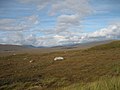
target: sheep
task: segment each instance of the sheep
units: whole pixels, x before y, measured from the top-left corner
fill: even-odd
[[[54,61],[61,61],[65,59],[62,57],[56,57],[55,56]]]

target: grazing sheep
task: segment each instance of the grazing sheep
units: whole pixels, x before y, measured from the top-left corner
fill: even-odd
[[[61,61],[65,59],[62,57],[56,57],[55,56],[54,61]]]

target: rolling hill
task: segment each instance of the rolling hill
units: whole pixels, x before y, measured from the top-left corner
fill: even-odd
[[[0,57],[0,90],[81,90],[80,88],[82,88],[82,90],[118,90],[120,89],[120,80],[119,82],[120,74],[120,41],[114,41],[106,44],[100,45],[99,45],[83,50],[79,49],[75,50],[55,52],[43,53],[33,54],[27,53],[23,54],[19,54],[7,56]],[[53,58],[58,56],[60,56],[64,57],[64,61],[54,61]],[[100,88],[103,87],[103,89],[89,89],[92,88]],[[32,61],[32,62],[29,61],[33,60]],[[105,84],[100,84],[103,83]],[[109,86],[104,86],[107,85]],[[101,87],[96,87],[99,86]]]
[[[82,49],[86,49],[94,46],[108,43],[114,41],[112,40],[108,40],[106,41],[102,41],[94,42],[84,43],[80,44],[82,43],[78,44],[66,45],[61,46],[47,47],[39,46],[41,47],[35,47],[31,45],[14,45],[0,44],[0,56],[7,56],[15,54],[21,54],[26,53],[33,54],[46,53],[50,52],[49,53],[51,52],[64,51],[77,50]]]

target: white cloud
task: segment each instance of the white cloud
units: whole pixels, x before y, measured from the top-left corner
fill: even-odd
[[[104,28],[100,30],[94,31],[96,32],[86,34],[82,36],[82,41],[85,42],[98,41],[103,40],[116,39],[120,39],[120,24],[113,24],[115,25],[111,25],[106,28]]]
[[[91,13],[91,9],[90,11],[91,8],[89,4],[89,1],[91,0],[19,0],[20,2],[28,4],[32,4],[36,5],[38,10],[40,10],[48,6],[50,6],[50,11],[48,12],[53,13],[61,12],[65,14],[66,13],[71,13],[69,12],[73,13],[77,13],[81,14],[85,13],[83,14],[88,13],[86,14]]]
[[[0,25],[1,25],[12,23],[16,21],[13,19],[0,19]]]
[[[24,1],[18,0],[21,2],[27,4],[32,4],[36,6],[37,10],[41,10],[43,9],[44,11],[44,8],[48,8],[49,7],[48,11],[46,9],[46,13],[47,11],[49,16],[50,15],[57,15],[56,25],[54,29],[48,29],[50,30],[49,33],[54,34],[64,32],[69,29],[75,27],[76,29],[76,26],[80,26],[80,22],[83,20],[81,19],[87,15],[91,14],[93,11],[91,5],[89,3],[90,0],[22,0]]]
[[[95,41],[111,39],[120,39],[120,23],[116,23],[105,28],[98,30],[94,32],[88,33],[81,33],[81,31],[79,27],[81,27],[81,23],[84,17],[94,12],[90,4],[89,3],[90,0],[19,0],[20,2],[31,5],[32,4],[37,7],[38,12],[43,9],[44,11],[44,8],[48,8],[49,5],[48,13],[49,17],[51,15],[55,15],[55,17],[57,17],[55,26],[52,26],[55,28],[50,28],[46,30],[41,30],[34,32],[34,34],[31,32],[30,31],[27,35],[25,31],[25,30],[34,29],[34,28],[38,23],[39,25],[39,19],[37,15],[34,15],[26,17],[15,19],[0,19],[0,30],[3,31],[7,31],[5,34],[0,36],[0,43],[9,44],[29,45],[40,46],[51,46],[67,44],[72,44],[84,42],[88,42]],[[35,33],[44,33],[44,35],[39,35]],[[78,30],[78,31],[76,30],[77,28]]]
[[[36,15],[32,15],[32,16],[25,17],[16,19],[0,19],[0,30],[5,31],[18,31],[31,29],[33,26],[39,23],[38,18]]]
[[[71,24],[78,24],[79,22],[79,16],[77,15],[62,15],[58,17],[58,23],[60,23],[60,24],[62,23],[65,24],[63,23],[68,24],[66,23]]]
[[[79,21],[79,16],[77,15],[62,15],[58,17],[58,19],[56,29],[57,32],[61,32],[65,31],[73,26],[75,26],[79,25],[80,19]]]
[[[53,14],[59,12],[61,12],[63,14],[68,13],[66,14],[71,14],[72,12],[72,14],[76,13],[80,15],[88,14],[91,13],[91,9],[92,11],[90,4],[89,5],[89,0],[65,0],[63,1],[58,1],[53,4],[52,5],[50,13],[52,14],[53,12]]]
[[[47,46],[51,45],[49,46],[59,45],[72,44],[89,42],[97,41],[108,40],[115,39],[113,40],[118,39],[120,39],[120,24],[112,24],[114,25],[109,25],[108,27],[98,30],[94,32],[88,33],[73,33],[75,34],[71,33],[72,34],[68,33],[70,34],[67,33],[63,35],[54,35],[56,36],[52,37],[53,36],[49,37],[49,39],[45,38],[43,39],[44,43],[44,45],[49,45]]]
[[[30,34],[26,36],[24,33],[25,32],[20,31],[22,32],[17,32],[19,31],[12,33],[14,32],[10,32],[6,34],[6,37],[2,37],[0,40],[0,43],[14,44],[25,45],[41,46],[54,46],[58,45],[73,44],[87,42],[99,41],[104,40],[116,39],[120,39],[120,25],[118,24],[114,24],[116,25],[111,25],[107,27],[96,31],[91,33],[75,33],[67,34],[67,33],[63,35],[55,34],[57,35],[51,35],[39,36],[39,37],[33,34]]]
[[[23,34],[20,32],[5,32],[7,33],[3,33],[6,35],[1,37],[2,41],[0,41],[0,43],[5,44],[9,44],[22,45],[22,42],[25,42],[23,41],[24,39]]]

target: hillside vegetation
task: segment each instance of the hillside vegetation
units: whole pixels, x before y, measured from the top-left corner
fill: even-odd
[[[120,41],[116,41],[106,44],[100,45],[90,48],[92,50],[101,50],[114,49],[120,48]]]
[[[37,54],[21,54],[8,56],[4,57],[0,57],[0,90],[120,90],[120,41],[115,41],[108,44],[101,45],[93,47],[89,49],[84,50],[66,51],[47,53]],[[58,57],[56,56],[61,56],[65,58],[63,61],[53,61],[54,57]],[[30,63],[31,59],[33,61]]]

